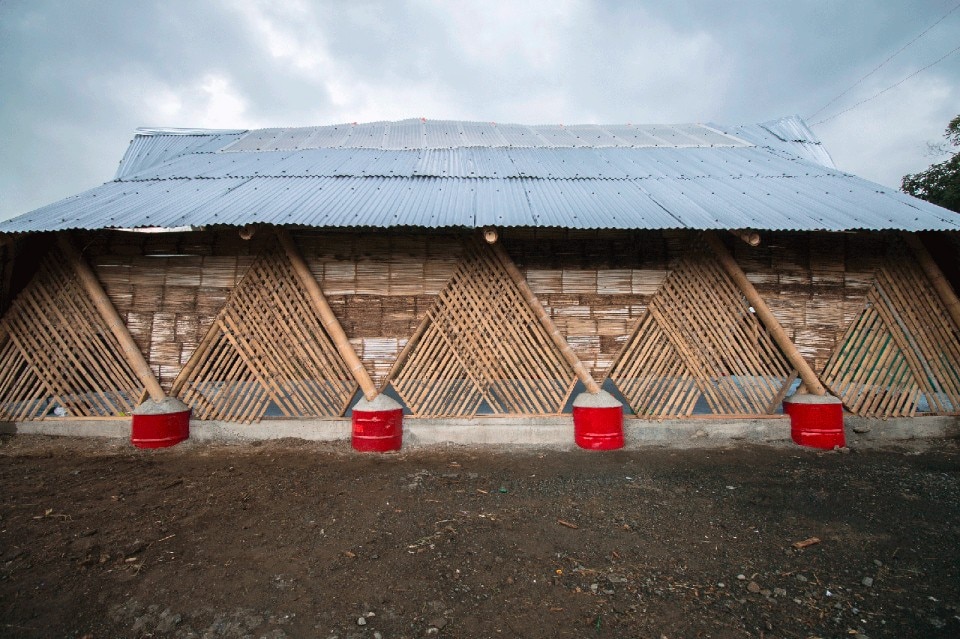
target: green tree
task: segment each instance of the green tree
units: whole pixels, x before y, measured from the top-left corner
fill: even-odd
[[[953,151],[950,157],[944,161],[933,165],[921,172],[904,176],[901,185],[902,191],[946,208],[956,212],[960,212],[960,153]],[[945,131],[944,135],[950,145],[945,148],[960,147],[960,114],[950,121]]]

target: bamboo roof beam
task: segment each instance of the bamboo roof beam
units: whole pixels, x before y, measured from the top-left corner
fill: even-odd
[[[761,242],[761,238],[758,232],[747,229],[743,229],[741,230],[731,230],[730,233],[737,237],[751,247],[755,247],[759,246]]]
[[[712,232],[704,232],[704,239],[715,254],[721,266],[734,282],[754,309],[758,317],[790,363],[797,370],[807,392],[816,395],[826,395],[826,389],[790,339],[785,331],[721,240]]]
[[[276,233],[282,248],[292,265],[306,291],[310,302],[338,352],[368,401],[374,400],[378,394],[377,388],[360,360],[328,303],[320,287],[291,236],[285,229],[277,228]]]
[[[941,270],[916,233],[903,233],[902,237],[915,256],[918,263],[927,276],[947,310],[957,328],[960,329],[960,300]]]
[[[560,351],[564,359],[571,367],[576,375],[584,385],[589,393],[594,395],[600,392],[601,388],[587,370],[565,339],[551,318],[549,314],[529,286],[526,280],[500,242],[494,242],[490,244],[496,256],[518,288],[525,301],[546,331],[555,345]]]
[[[69,232],[57,233],[57,241],[60,249],[77,276],[80,283],[105,323],[119,343],[127,361],[145,388],[151,399],[158,402],[167,398],[157,379],[101,285],[95,274],[74,245]]]

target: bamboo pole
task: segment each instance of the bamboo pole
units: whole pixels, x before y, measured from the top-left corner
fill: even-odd
[[[324,328],[336,347],[338,352],[363,392],[366,399],[371,402],[379,394],[375,385],[349,341],[340,324],[329,305],[321,289],[293,240],[286,230],[278,228],[276,231],[278,239],[307,293],[308,297]]]
[[[927,276],[946,308],[955,325],[960,329],[960,300],[941,270],[916,233],[905,233],[901,235],[914,254],[919,264]]]
[[[503,247],[500,242],[490,244],[495,254],[518,288],[526,303],[540,322],[566,361],[571,367],[577,376],[584,384],[589,393],[596,394],[600,392],[601,388],[587,370],[562,335],[539,300],[530,288],[524,277]]]
[[[793,367],[796,368],[807,391],[815,395],[825,395],[827,391],[799,352],[757,291],[719,238],[711,232],[704,232],[705,240],[716,256],[721,265],[747,299],[761,321]]]
[[[730,233],[734,235],[752,247],[756,247],[760,245],[761,241],[761,238],[758,232],[750,230],[731,230]]]
[[[102,318],[121,346],[127,361],[154,401],[163,401],[166,395],[122,320],[91,269],[73,243],[67,232],[57,234],[58,245],[75,272],[82,286]]]

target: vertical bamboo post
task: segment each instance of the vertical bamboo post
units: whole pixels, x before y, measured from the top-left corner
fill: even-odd
[[[539,300],[530,288],[523,275],[499,242],[493,242],[491,246],[496,256],[518,288],[522,296],[561,353],[564,358],[584,385],[590,394],[596,394],[600,392],[601,388],[587,370],[562,335]]]
[[[916,233],[909,233],[903,232],[902,237],[912,251],[918,262],[930,281],[957,327],[960,328],[960,300],[941,270]]]
[[[378,394],[376,387],[352,346],[300,252],[289,234],[284,229],[278,228],[276,232],[280,243],[306,291],[309,299],[323,326],[332,340],[338,352],[350,370],[368,402],[374,400]]]
[[[145,387],[151,399],[158,402],[165,399],[166,395],[122,320],[93,272],[73,243],[67,231],[57,234],[57,240],[59,247],[77,275],[79,281],[104,321],[120,344],[128,363]]]
[[[827,391],[799,352],[760,295],[719,238],[711,232],[705,232],[704,237],[708,245],[715,254],[722,267],[735,283],[754,309],[758,317],[767,329],[790,363],[798,372],[807,392],[817,395],[825,395]]]

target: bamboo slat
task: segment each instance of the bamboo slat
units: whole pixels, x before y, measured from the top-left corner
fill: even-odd
[[[611,368],[609,376],[638,415],[657,417],[690,416],[701,398],[716,415],[767,414],[773,412],[796,373],[765,327],[750,309],[751,305],[706,246],[697,243],[665,278],[649,303],[647,313],[639,323]]]
[[[528,308],[542,325],[555,346],[579,379],[582,381],[588,392],[599,393],[600,387],[587,370],[554,324],[550,316],[536,297],[524,279],[521,273],[500,243],[491,245],[493,252],[508,275],[519,293],[523,298]],[[593,290],[596,291],[596,276],[594,272],[587,280],[593,280]],[[566,284],[567,273],[563,277]]]
[[[58,247],[76,274],[79,282],[104,322],[113,334],[131,368],[136,374],[153,400],[160,401],[167,397],[141,352],[93,272],[73,244],[69,234],[60,232],[57,236]]]
[[[525,298],[517,284],[489,245],[470,241],[457,268],[416,332],[398,356],[388,379],[416,416],[472,416],[485,405],[496,414],[558,414],[575,383],[575,374]]]
[[[98,417],[125,415],[133,410],[144,387],[126,358],[122,347],[69,266],[70,260],[58,250],[44,259],[36,275],[13,303],[0,324],[10,337],[0,350],[0,418],[16,421],[42,419],[56,408],[73,417]]]
[[[960,300],[941,270],[918,236],[912,233],[904,233],[902,236],[937,293],[956,327],[960,328]]]
[[[798,372],[803,383],[809,392],[816,395],[823,395],[827,391],[817,378],[816,374],[799,352],[765,302],[747,278],[722,242],[710,232],[706,232],[703,237],[717,257],[718,261],[752,306],[773,339],[791,364]]]
[[[344,413],[357,388],[357,384],[320,319],[300,276],[279,245],[268,245],[256,259],[218,314],[214,324],[203,338],[175,384],[179,398],[192,407],[197,419],[221,419],[248,423],[261,420],[271,404],[286,417],[339,416]]]
[[[367,399],[372,401],[377,395],[377,389],[349,341],[344,331],[329,305],[317,282],[312,275],[309,268],[289,234],[284,229],[276,229],[278,240],[300,282],[301,286],[330,339]]]
[[[951,414],[960,412],[960,344],[958,328],[936,287],[936,280],[924,272],[922,260],[910,260],[902,250],[895,252],[881,263],[860,314],[852,323],[823,370],[823,379],[854,414],[873,417],[892,417],[911,416],[917,413]]]

